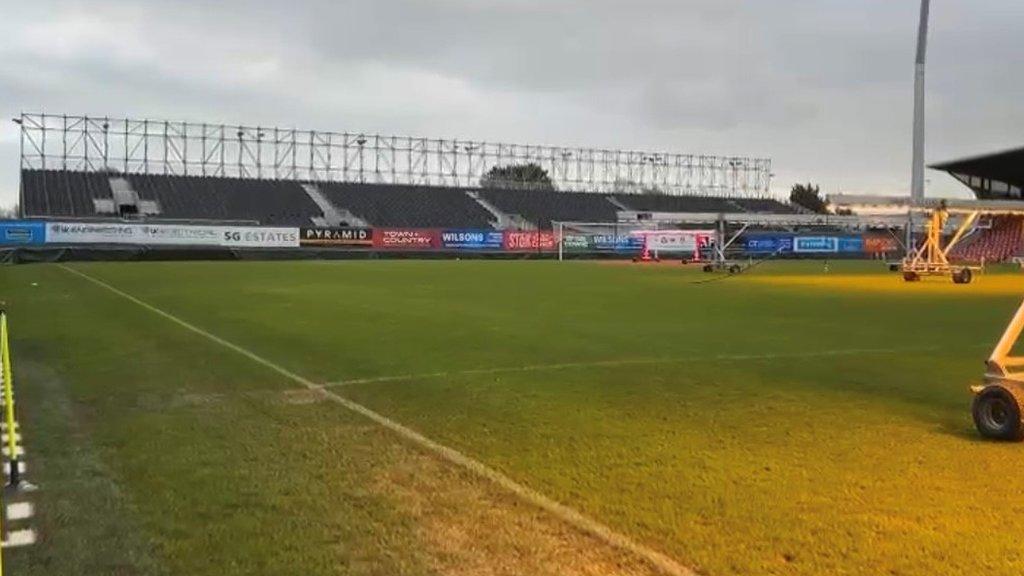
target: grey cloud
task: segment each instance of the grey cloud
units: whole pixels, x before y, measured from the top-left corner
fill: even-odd
[[[916,1],[866,0],[317,0],[282,2],[275,0],[14,0],[0,48],[0,109],[7,115],[23,110],[147,116],[513,141],[769,156],[775,160],[778,192],[799,179],[820,182],[824,189],[901,194],[907,190]],[[934,160],[1020,143],[1024,78],[1014,72],[1023,66],[1024,5],[1017,0],[950,0],[934,6],[929,89],[929,158]],[[17,190],[17,155],[12,126],[0,127],[0,203],[10,203]],[[958,193],[957,184],[933,173],[932,193]]]

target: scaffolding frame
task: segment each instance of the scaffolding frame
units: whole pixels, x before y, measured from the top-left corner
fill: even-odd
[[[556,188],[563,191],[617,193],[656,190],[666,194],[742,198],[769,198],[771,183],[771,160],[766,158],[661,153],[621,150],[496,143],[456,139],[442,139],[163,120],[24,113],[13,120],[20,126],[20,165],[22,170],[64,170],[134,174],[186,175],[329,182],[478,187],[481,179],[492,167],[535,162],[546,170]],[[509,187],[529,187],[530,183],[508,182]]]
[[[962,284],[970,283],[974,272],[984,270],[984,263],[973,265],[961,264],[956,266],[950,262],[949,257],[953,249],[976,223],[982,211],[978,210],[968,212],[956,229],[955,233],[943,245],[943,235],[949,216],[949,211],[944,205],[932,210],[926,225],[925,240],[903,260],[901,268],[906,281],[916,281],[925,276],[951,276],[955,283]]]

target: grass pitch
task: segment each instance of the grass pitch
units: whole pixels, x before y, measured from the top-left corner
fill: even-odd
[[[70,266],[411,428],[706,574],[1020,574],[1024,569],[1018,536],[1024,529],[1022,446],[982,442],[972,430],[966,386],[979,379],[983,360],[1019,301],[1024,279],[1012,273],[986,275],[967,287],[936,280],[909,285],[872,263],[846,263],[776,263],[715,283],[693,268],[547,262],[359,262],[74,264]],[[56,265],[3,268],[0,292],[10,314],[15,371],[31,481],[38,483],[39,544],[4,555],[14,574],[574,574],[651,573],[649,565],[561,522],[253,361]]]

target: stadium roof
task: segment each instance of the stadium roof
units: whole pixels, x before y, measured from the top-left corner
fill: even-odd
[[[1019,187],[1024,187],[1024,147],[930,165],[931,168],[948,172],[962,181],[964,176],[995,180]]]
[[[1024,215],[1024,201],[1008,199],[994,199],[972,200],[953,198],[926,198],[913,210],[920,211],[928,211],[944,205],[948,211],[955,213],[977,212],[994,215]],[[911,208],[911,202],[909,196],[883,196],[852,194],[834,194],[827,196],[830,206],[840,208],[849,208],[856,211],[867,208],[889,208],[895,210],[905,210]]]

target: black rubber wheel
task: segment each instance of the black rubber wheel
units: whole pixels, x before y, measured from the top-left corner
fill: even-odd
[[[685,259],[682,259],[681,262],[682,265],[687,265],[689,264],[689,260]]]
[[[708,265],[704,265],[702,269],[706,273],[710,273],[714,271],[714,269],[713,265],[707,264]]]
[[[1010,389],[996,385],[986,387],[976,396],[972,405],[972,415],[977,429],[983,437],[996,440],[1011,441],[1021,441],[1024,437],[1024,425],[1021,420],[1021,399]]]
[[[960,270],[953,273],[952,278],[954,283],[959,284],[970,284],[973,278],[972,270],[965,268]]]
[[[729,274],[737,274],[741,272],[741,267],[738,265],[734,264],[734,265],[729,266],[728,270]]]
[[[900,271],[901,266],[898,264],[893,263],[889,265],[889,271],[892,272],[896,272]]]
[[[903,271],[903,277],[904,281],[909,282],[914,282],[919,280],[920,276],[916,272],[910,271]]]

